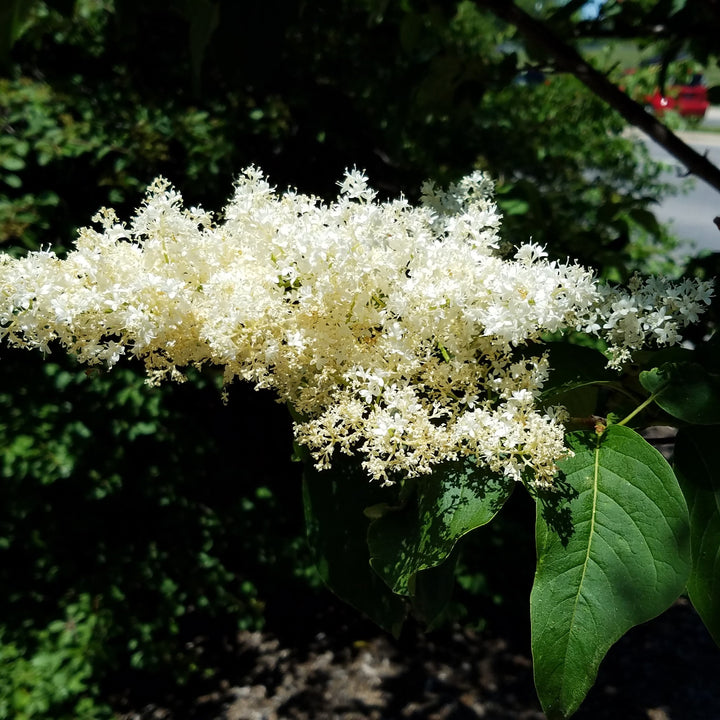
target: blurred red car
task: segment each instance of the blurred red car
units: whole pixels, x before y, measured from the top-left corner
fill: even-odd
[[[695,74],[688,85],[672,85],[666,88],[666,93],[663,97],[658,89],[652,94],[645,97],[646,104],[652,108],[656,115],[660,116],[667,110],[675,110],[683,117],[699,119],[703,118],[709,106],[707,88],[703,81],[702,75]]]

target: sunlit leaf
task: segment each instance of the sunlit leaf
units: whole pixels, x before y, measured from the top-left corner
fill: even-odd
[[[690,554],[687,506],[674,474],[664,458],[635,432],[622,426],[610,426],[601,437],[592,432],[572,434],[569,441],[576,455],[561,462],[560,489],[539,505],[536,530],[538,563],[531,599],[532,644],[536,685],[543,708],[550,720],[569,717],[577,709],[595,680],[599,666],[610,647],[630,628],[663,612],[681,594],[690,570]]]

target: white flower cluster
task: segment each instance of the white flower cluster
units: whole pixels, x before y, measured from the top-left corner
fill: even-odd
[[[597,311],[591,318],[586,331],[599,332],[608,343],[611,355],[610,366],[618,368],[631,357],[631,352],[649,344],[670,345],[680,342],[682,329],[698,320],[706,305],[710,303],[713,292],[712,282],[694,282],[688,279],[675,284],[653,277],[643,279],[636,274],[630,281],[626,290],[604,286],[598,288],[601,298]]]
[[[501,258],[497,252],[500,217],[492,200],[492,183],[476,173],[443,192],[428,184],[418,208],[403,200],[378,203],[362,172],[348,171],[333,205],[293,192],[278,194],[252,166],[243,173],[220,222],[200,209],[183,209],[180,195],[161,179],[150,186],[145,202],[128,225],[120,223],[113,210],[104,210],[95,218],[102,230],[81,229],[75,248],[62,260],[45,250],[20,259],[0,258],[0,337],[17,346],[49,349],[55,341],[85,362],[112,365],[125,353],[143,359],[151,382],[182,378],[181,368],[209,364],[223,366],[227,384],[238,378],[273,391],[297,413],[296,436],[312,453],[319,467],[328,467],[334,452],[359,453],[370,476],[389,483],[396,476],[429,473],[436,464],[468,456],[493,472],[539,484],[551,483],[558,460],[565,456],[562,409],[538,410],[537,401],[549,368],[541,350],[530,352],[544,333],[578,328],[607,334],[618,358],[650,336],[661,343],[675,342],[678,327],[692,319],[711,293],[708,285],[636,285],[629,295],[598,287],[591,273],[576,264],[551,262],[537,245],[523,244],[511,258]]]

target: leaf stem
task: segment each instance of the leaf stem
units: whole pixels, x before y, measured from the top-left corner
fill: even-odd
[[[622,426],[626,425],[629,421],[637,415],[656,399],[655,398],[662,392],[662,389],[652,394],[629,414],[624,418],[616,424]]]

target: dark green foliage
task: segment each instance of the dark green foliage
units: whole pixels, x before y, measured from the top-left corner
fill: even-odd
[[[171,674],[177,683],[211,669],[212,658],[201,656],[197,636],[212,644],[212,635],[232,637],[237,628],[256,628],[262,623],[264,604],[281,578],[285,587],[310,570],[300,541],[299,468],[289,460],[292,441],[284,409],[249,389],[237,389],[227,407],[222,406],[215,383],[198,376],[191,385],[152,390],[132,371],[120,368],[108,375],[78,372],[71,364],[58,365],[19,351],[4,353],[0,390],[0,440],[3,481],[0,485],[0,581],[5,590],[0,601],[1,658],[18,692],[0,703],[0,717],[13,717],[23,710],[27,692],[34,703],[50,703],[55,709],[97,692],[99,679],[125,668]],[[44,662],[57,664],[58,679],[52,681],[35,667]],[[74,679],[63,692],[52,690],[47,683],[64,685],[63,673]],[[77,636],[57,635],[63,623],[77,628]],[[30,662],[19,666],[9,661],[18,654]]]
[[[329,195],[346,167],[359,166],[385,193],[415,196],[426,177],[444,183],[480,166],[498,179],[499,202],[506,215],[505,238],[514,244],[532,237],[564,259],[568,254],[618,277],[646,260],[648,239],[663,246],[668,239],[644,211],[667,189],[658,182],[657,168],[646,164],[631,141],[621,137],[623,122],[569,76],[551,75],[538,86],[517,83],[517,54],[502,51],[509,32],[467,0],[450,6],[388,4],[379,15],[372,3],[316,3],[274,2],[248,8],[232,1],[217,4],[218,22],[202,13],[203,3],[187,3],[188,11],[168,11],[167,3],[117,1],[115,14],[108,3],[76,2],[74,18],[35,4],[32,20],[13,48],[14,63],[0,95],[0,116],[9,132],[0,162],[10,186],[0,201],[0,236],[29,245],[43,241],[68,246],[75,223],[87,222],[100,205],[111,203],[125,209],[136,203],[142,188],[159,173],[181,187],[189,202],[220,208],[230,191],[233,175],[250,162],[260,165],[277,185]],[[196,34],[213,32],[199,63]]]
[[[81,595],[76,601],[68,604],[64,618],[52,621],[44,628],[29,632],[25,627],[25,642],[9,640],[5,631],[0,636],[0,667],[3,681],[0,687],[0,717],[21,720],[42,717],[52,717],[58,720],[99,720],[111,716],[110,708],[103,702],[97,702],[99,691],[97,676],[105,657],[103,649],[110,613],[98,611],[89,595]],[[32,637],[31,644],[26,641]]]
[[[674,467],[688,504],[690,516],[690,539],[693,564],[687,588],[688,594],[694,606],[716,643],[720,646],[720,541],[720,479],[715,471],[712,450],[718,440],[719,426],[681,429],[678,435],[674,460]]]
[[[374,506],[394,496],[392,490],[368,482],[361,467],[357,462],[336,458],[332,471],[319,472],[308,461],[303,480],[303,496],[308,537],[320,577],[338,596],[361,611],[386,630],[398,636],[407,614],[405,601],[395,594],[371,568],[366,536],[370,520],[364,511],[369,506]]]
[[[87,224],[100,206],[111,204],[126,216],[152,178],[162,173],[181,189],[188,203],[219,209],[231,191],[234,174],[252,162],[264,168],[274,184],[330,196],[346,167],[362,167],[383,194],[416,196],[426,177],[445,183],[479,166],[496,177],[508,244],[533,238],[559,257],[574,256],[614,278],[650,263],[654,246],[667,247],[667,238],[647,211],[664,191],[656,172],[621,134],[623,123],[571,78],[553,74],[536,87],[516,83],[518,53],[503,46],[509,30],[471,3],[351,1],[175,2],[124,0],[13,1],[11,22],[0,27],[0,243],[11,254],[50,245],[60,251],[71,247],[77,225]],[[313,578],[301,539],[299,466],[290,463],[291,439],[285,410],[247,388],[233,388],[229,406],[222,406],[214,378],[197,375],[185,386],[149,389],[132,366],[88,375],[67,361],[49,362],[25,352],[2,351],[0,381],[0,701],[0,718],[101,718],[109,687],[124,670],[164,673],[174,682],[213,671],[213,653],[200,653],[195,638],[231,638],[238,627],[258,627],[277,585]],[[473,557],[460,558],[461,582],[470,595],[501,594],[483,580],[510,582],[493,558],[517,550],[515,525],[501,519],[510,529],[463,540],[482,548],[483,575]],[[416,600],[427,609],[437,600],[419,590]]]

